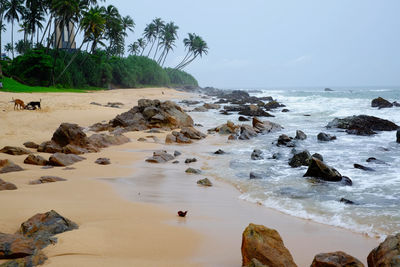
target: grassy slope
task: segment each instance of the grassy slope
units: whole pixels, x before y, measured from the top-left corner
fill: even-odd
[[[62,88],[48,87],[30,86],[24,85],[10,78],[4,77],[4,75],[2,80],[3,84],[3,88],[0,91],[15,92],[25,92],[29,93],[36,92],[82,92],[98,90],[104,90],[104,88],[97,88],[93,87],[82,89],[68,89]]]

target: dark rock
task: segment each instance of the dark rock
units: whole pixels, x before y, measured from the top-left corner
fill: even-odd
[[[197,159],[195,158],[189,158],[185,160],[186,165],[187,164],[195,162],[197,162]]]
[[[227,121],[227,123],[214,128],[207,131],[212,132],[217,132],[222,135],[237,134],[240,130],[240,126],[236,125],[232,122],[231,121]]]
[[[181,101],[179,102],[181,103],[189,106],[193,105],[196,105],[200,103],[200,101],[194,100],[183,100]]]
[[[250,172],[249,177],[251,179],[262,179],[262,175],[259,174],[254,172]]]
[[[214,152],[214,154],[219,155],[225,154],[225,152],[223,150],[219,149],[218,150]]]
[[[25,164],[29,164],[34,165],[43,166],[47,165],[47,160],[40,156],[41,155],[36,155],[30,154],[24,161]]]
[[[0,233],[0,259],[11,259],[20,258],[32,255],[36,253],[37,248],[33,240],[25,237],[19,234],[10,234]]]
[[[11,155],[22,155],[31,154],[32,152],[24,148],[8,146],[6,146],[0,150],[0,153],[3,153]]]
[[[315,153],[311,156],[318,159],[321,161],[325,161],[323,159],[323,156],[322,155],[318,153]]]
[[[146,162],[155,163],[164,163],[173,160],[175,157],[172,155],[163,150],[159,150],[161,151],[157,151],[153,152],[153,156],[150,158],[146,159]]]
[[[220,110],[220,114],[223,115],[231,115],[233,114],[225,110]]]
[[[7,159],[5,160],[0,160],[0,173],[6,173],[19,171],[23,171],[23,169],[19,166],[15,164],[11,161]]]
[[[229,106],[224,106],[224,110],[226,110],[228,112],[241,112],[246,110],[250,107],[246,105],[231,105]]]
[[[294,139],[284,134],[281,135],[280,135],[277,142],[277,146],[284,146],[291,147],[295,147],[295,143],[292,140]]]
[[[281,153],[277,152],[278,153],[274,153],[272,156],[272,159],[276,159],[277,160],[281,158],[282,157]]]
[[[322,132],[317,135],[317,139],[320,141],[326,142],[334,140],[336,140],[336,136],[332,136],[329,134],[327,134]]]
[[[61,153],[67,154],[71,154],[80,155],[87,153],[88,151],[87,149],[80,147],[76,145],[70,144],[68,144],[62,148]]]
[[[71,144],[76,145],[80,147],[87,147],[89,143],[89,139],[88,141],[86,134],[83,131],[83,130],[80,126],[76,124],[66,123],[62,123],[59,127],[54,133],[52,139],[54,142],[62,147],[67,146],[65,145]]]
[[[395,101],[392,103],[394,107],[400,107],[400,103],[399,103],[396,101]]]
[[[17,189],[16,185],[12,184],[14,183],[5,182],[4,180],[0,179],[0,191],[9,190],[15,190]],[[1,257],[1,253],[0,251],[0,255]]]
[[[336,251],[338,252],[328,253],[321,253],[316,255],[310,267],[364,267],[364,265],[357,259],[341,251]]]
[[[242,115],[255,117],[275,117],[269,113],[265,111],[261,108],[255,105],[250,105],[245,109],[239,112],[239,115]]]
[[[371,103],[371,107],[378,107],[379,109],[384,108],[389,108],[393,107],[393,104],[388,101],[385,99],[381,97],[379,97],[374,99],[373,99]]]
[[[296,133],[295,139],[300,140],[305,140],[307,139],[307,135],[302,131],[301,130],[297,130]]]
[[[335,91],[329,88],[325,88],[324,91],[329,92]]]
[[[244,231],[242,237],[242,243],[241,247],[242,257],[242,266],[247,266],[255,259],[262,264],[269,266],[276,266],[295,267],[298,265],[295,264],[291,255],[287,248],[285,247],[283,242],[279,234],[276,230],[271,229],[261,225],[250,224]]]
[[[367,258],[369,267],[396,267],[400,266],[400,234],[398,234],[389,236],[377,247],[373,249],[370,253]]]
[[[290,110],[288,109],[282,109],[282,112],[285,113],[290,112]]]
[[[271,101],[263,106],[266,108],[264,109],[269,110],[276,109],[281,107],[285,107],[285,105],[278,103],[280,102],[275,101]]]
[[[166,143],[172,143],[174,142],[184,144],[188,144],[192,143],[192,141],[191,139],[187,137],[183,134],[179,132],[173,131],[171,134],[167,135],[165,142]]]
[[[362,115],[357,116],[352,116],[341,119],[336,118],[327,125],[327,128],[335,128],[346,129],[346,132],[350,134],[363,135],[369,135],[376,134],[375,130],[376,131],[391,131],[398,130],[399,126],[390,121],[382,119],[372,116]]]
[[[55,176],[42,176],[41,178],[30,182],[29,184],[34,185],[48,183],[50,183],[62,181],[67,181],[67,179],[62,178]]]
[[[136,140],[139,142],[145,142],[148,140],[145,138],[141,138],[143,137],[139,138]]]
[[[337,170],[333,168],[328,166],[318,159],[314,158],[311,158],[311,161],[308,169],[304,177],[313,177],[318,178],[322,180],[327,181],[337,182],[342,180],[342,176]]]
[[[371,162],[377,164],[386,164],[384,161],[377,159],[373,157],[371,157],[367,159],[366,162],[370,162],[371,164]]]
[[[201,170],[192,168],[187,168],[185,172],[187,173],[194,174],[200,174],[201,172]]]
[[[352,205],[356,203],[352,201],[345,198],[341,198],[339,202],[349,205]]]
[[[37,214],[21,224],[21,226],[17,234],[23,235],[24,237],[31,238],[35,242],[36,247],[43,248],[50,244],[53,244],[58,240],[53,236],[64,232],[73,230],[78,228],[77,224],[62,216],[55,211],[51,210],[52,211],[41,214]]]
[[[200,186],[205,186],[209,187],[213,185],[211,181],[207,178],[203,178],[205,179],[199,180],[198,179],[197,184],[202,185]]]
[[[102,106],[102,104],[96,102],[92,102],[89,104],[93,105]]]
[[[177,157],[181,155],[182,153],[178,151],[174,151],[174,157]]]
[[[245,125],[245,124],[240,127],[240,134],[238,138],[241,140],[248,140],[252,138],[257,136],[257,132],[254,129],[254,128],[249,125]]]
[[[26,141],[23,145],[28,148],[36,149],[40,146],[39,145],[33,142],[29,141],[27,143]]]
[[[372,168],[368,167],[358,164],[354,164],[354,168],[359,169],[366,171],[376,171]]]
[[[251,155],[251,159],[254,160],[261,160],[265,157],[263,157],[263,153],[262,151],[258,149],[254,149]]]
[[[107,107],[116,108],[122,108],[120,107],[124,105],[124,104],[120,102],[109,102],[105,105],[103,106]]]
[[[238,120],[242,122],[246,121],[250,121],[251,120],[243,116],[239,116]]]
[[[98,158],[95,162],[96,164],[103,165],[110,165],[111,163],[110,159],[108,158]]]
[[[400,143],[400,130],[397,130],[396,135],[396,142],[399,143]]]
[[[93,125],[89,127],[90,131],[99,132],[104,131],[108,131],[112,128],[110,124],[108,123],[97,123],[93,124]]]
[[[199,106],[201,107],[195,107],[193,110],[193,112],[206,112],[209,110],[203,106]]]
[[[348,177],[346,176],[342,176],[342,178],[340,182],[342,185],[347,186],[352,186],[353,184],[352,180]]]
[[[289,162],[289,165],[293,168],[299,167],[302,166],[309,166],[309,165],[311,158],[311,154],[306,150],[303,151],[298,153],[295,153]]]
[[[77,155],[71,154],[56,153],[49,157],[49,165],[56,166],[61,166],[63,167],[68,166],[80,161],[85,160],[85,158]]]
[[[98,149],[100,148],[104,148],[115,145],[121,145],[130,142],[129,138],[123,135],[116,135],[96,134],[92,134],[88,139],[89,142],[91,146]]]
[[[41,143],[38,148],[38,152],[51,153],[55,153],[60,152],[62,151],[62,147],[54,142],[55,141],[47,141],[42,143]]]
[[[48,259],[46,255],[41,251],[36,251],[33,255],[22,257],[24,258],[19,258],[12,260],[6,262],[0,265],[2,267],[23,267],[38,266],[44,264],[44,262]]]
[[[174,164],[178,164],[180,162],[176,160],[176,161],[171,162]]]

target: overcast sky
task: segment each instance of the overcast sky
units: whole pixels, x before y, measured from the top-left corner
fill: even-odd
[[[317,86],[325,87],[346,86],[400,86],[400,0],[225,0],[206,0],[198,1],[176,0],[154,0],[150,1],[126,0],[107,0],[106,4],[116,5],[122,15],[131,15],[137,24],[134,34],[130,34],[126,44],[131,43],[140,37],[146,24],[156,17],[160,17],[167,22],[172,21],[180,27],[178,45],[167,60],[166,66],[174,66],[185,54],[182,42],[188,32],[193,32],[203,37],[210,48],[208,55],[188,66],[185,70],[194,75],[202,86],[210,86],[228,88],[294,87]],[[8,31],[3,44],[10,40]]]

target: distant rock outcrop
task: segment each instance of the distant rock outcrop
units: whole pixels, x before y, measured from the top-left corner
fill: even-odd
[[[379,97],[374,99],[373,99],[371,103],[371,107],[378,107],[379,109],[384,108],[389,108],[393,107],[393,104],[391,103],[387,100],[381,97]]]

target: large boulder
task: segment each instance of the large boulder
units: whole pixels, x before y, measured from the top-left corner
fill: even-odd
[[[279,136],[277,142],[277,146],[281,146],[294,147],[296,146],[295,141],[294,143],[293,138],[288,136],[284,134],[283,134]]]
[[[11,259],[20,258],[32,255],[35,253],[37,248],[33,240],[25,237],[19,234],[10,234],[0,233],[0,259]]]
[[[114,145],[121,145],[130,142],[129,138],[123,135],[116,135],[98,134],[92,134],[88,139],[90,145],[96,148],[103,148],[108,147]]]
[[[356,116],[352,116],[341,119],[336,118],[327,125],[327,128],[335,128],[346,129],[346,132],[350,134],[363,135],[369,135],[376,134],[375,130],[376,131],[393,131],[399,129],[399,126],[394,123],[390,121],[372,116],[364,115],[360,115]]]
[[[395,235],[389,236],[377,247],[371,251],[367,258],[369,267],[396,267],[400,266],[400,233]]]
[[[218,104],[206,103],[203,105],[204,108],[209,109],[219,109],[222,107]]]
[[[0,191],[9,190],[15,190],[17,189],[16,185],[12,184],[14,183],[7,182],[1,179],[0,180]]]
[[[318,178],[325,181],[338,182],[342,180],[342,175],[335,169],[323,163],[323,162],[316,158],[312,157],[307,171],[304,175],[304,177],[313,177]]]
[[[242,140],[248,140],[252,138],[257,136],[257,133],[252,126],[244,124],[240,127],[240,132],[239,139]]]
[[[56,166],[69,166],[77,162],[84,160],[86,158],[76,155],[72,154],[56,153],[49,157],[49,165]]]
[[[317,137],[318,140],[324,142],[326,142],[338,139],[335,137],[337,136],[332,136],[332,135],[321,132],[321,133],[318,134]]]
[[[77,224],[62,216],[52,209],[51,211],[44,213],[37,214],[21,224],[21,226],[17,233],[25,237],[30,238],[34,240],[35,244],[38,248],[43,248],[50,244],[54,244],[58,240],[53,236],[58,234],[76,229],[79,229]]]
[[[0,160],[0,173],[6,173],[19,171],[23,171],[23,168],[15,164],[11,161],[7,159],[5,160]]]
[[[302,166],[309,166],[311,158],[311,154],[307,150],[303,150],[305,151],[295,153],[291,159],[290,158],[289,164],[292,168],[296,168]]]
[[[374,107],[378,107],[379,109],[384,108],[389,108],[393,107],[393,104],[388,101],[385,99],[381,97],[380,97],[373,99],[371,103],[371,106]]]
[[[191,139],[199,140],[205,138],[206,136],[205,134],[199,131],[193,127],[183,127],[180,132],[182,134],[187,137]]]
[[[239,112],[238,114],[241,115],[249,116],[266,117],[274,117],[274,116],[264,110],[256,105],[250,105],[245,109]]]
[[[235,125],[233,122],[229,121],[227,121],[227,123],[216,127],[208,130],[210,132],[217,132],[222,135],[236,134],[240,131],[240,127],[239,125]]]
[[[253,258],[262,264],[267,266],[292,267],[297,266],[294,262],[292,257],[290,253],[284,244],[279,234],[276,230],[271,229],[261,225],[250,224],[244,231],[242,237],[242,244],[241,249],[243,262],[242,263],[243,266],[247,266],[251,264]]]
[[[76,145],[80,147],[87,147],[89,143],[89,141],[86,135],[83,131],[83,130],[80,126],[76,124],[66,123],[62,123],[59,127],[53,134],[52,141],[55,141],[54,142],[62,147],[67,146],[65,145],[71,144]]]
[[[47,160],[42,157],[43,156],[30,154],[24,161],[25,164],[36,165],[40,166],[44,166],[47,165]]]
[[[282,107],[284,107],[286,106],[274,100],[272,101],[271,101],[265,104],[264,107],[266,110],[270,110],[275,109]]]
[[[295,139],[300,140],[305,140],[307,139],[307,135],[302,131],[301,130],[297,130],[296,133]]]
[[[6,146],[0,150],[0,153],[3,153],[11,155],[22,155],[31,154],[32,152],[24,148],[18,147],[8,146]]]
[[[149,128],[154,128],[154,127],[170,129],[170,130],[182,127],[186,127],[193,126],[193,120],[188,114],[184,112],[180,106],[171,101],[160,102],[159,100],[140,99],[137,106],[134,107],[130,110],[117,116],[117,117],[110,121],[110,125],[113,127],[121,126],[130,130],[143,130]]]
[[[310,267],[364,267],[364,265],[357,259],[341,251],[336,251],[338,252],[328,253],[321,253],[316,255]]]

